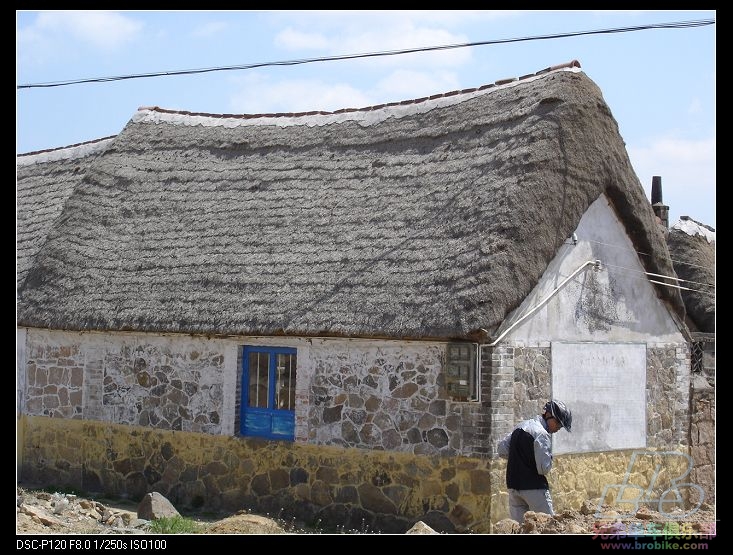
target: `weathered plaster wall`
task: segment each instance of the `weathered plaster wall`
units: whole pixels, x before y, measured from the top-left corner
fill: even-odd
[[[629,342],[646,342],[652,336],[656,343],[684,343],[684,338],[669,313],[660,302],[639,261],[639,257],[605,196],[601,195],[589,208],[576,229],[577,244],[568,238],[533,291],[497,332],[497,336],[530,310],[548,299],[532,316],[512,329],[506,337],[507,341],[534,346],[541,342],[562,341],[581,341],[614,343]],[[552,292],[580,266],[590,260],[600,260],[600,271],[589,265],[555,293]]]

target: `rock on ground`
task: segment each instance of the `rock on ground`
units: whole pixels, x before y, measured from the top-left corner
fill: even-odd
[[[16,534],[139,534],[150,533],[150,520],[141,517],[140,507],[149,506],[152,518],[179,513],[162,495],[160,500],[152,495],[147,504],[121,500],[88,499],[72,494],[16,487]],[[659,531],[675,520],[642,506],[632,517],[622,515],[608,507],[602,507],[602,512],[596,517],[597,500],[584,503],[580,510],[566,510],[552,516],[529,511],[521,524],[508,518],[496,523],[493,530],[494,534],[617,534],[629,530],[629,526],[644,527],[654,526]],[[241,511],[218,519],[190,517],[200,525],[202,534],[311,534],[320,532],[303,529],[263,516]],[[691,528],[693,533],[706,534],[716,522],[715,507],[703,503],[700,509],[677,522]],[[419,521],[406,534],[435,534],[435,530]],[[160,512],[156,517],[153,507]]]

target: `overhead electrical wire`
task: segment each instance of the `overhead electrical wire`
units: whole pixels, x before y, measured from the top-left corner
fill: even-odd
[[[674,29],[698,27],[716,24],[714,19],[649,24],[635,26],[561,33],[514,38],[492,40],[455,44],[384,51],[376,52],[350,54],[269,62],[261,62],[248,64],[194,69],[174,70],[137,74],[79,79],[41,83],[19,84],[16,89],[48,88],[87,83],[98,83],[166,76],[187,75],[225,71],[234,71],[265,67],[298,65],[321,62],[399,55],[403,54],[434,51],[499,44],[573,37],[588,35],[608,34],[629,32],[654,29]]]
[[[594,240],[588,239],[587,242],[596,244],[615,248],[629,252],[632,252],[640,256],[644,256],[651,257],[652,255],[648,253],[643,252],[634,250],[624,246],[612,244]],[[707,269],[709,267],[673,258],[669,259],[675,264],[680,264],[694,268]]]
[[[680,283],[684,283],[707,287],[715,288],[715,284],[711,284],[682,279],[678,277],[632,269],[622,266],[604,263],[603,262],[604,267],[617,269],[627,273],[643,274],[652,277],[657,277],[672,280]],[[711,295],[715,295],[715,291],[713,291],[702,289],[695,289],[691,287],[687,287],[682,285],[677,285],[652,279],[648,279],[648,281],[654,283],[674,288]]]

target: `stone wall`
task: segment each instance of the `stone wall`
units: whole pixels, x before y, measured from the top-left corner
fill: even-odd
[[[359,523],[391,532],[421,520],[445,531],[486,531],[507,513],[503,460],[493,459],[496,442],[520,420],[537,413],[551,393],[550,345],[485,347],[481,351],[481,402],[449,402],[443,389],[444,344],[324,340],[268,339],[299,349],[295,443],[238,438],[242,340],[135,334],[102,334],[22,330],[18,362],[18,468],[24,480],[134,496],[157,490],[181,505],[231,510],[244,508],[349,526]],[[715,450],[714,361],[712,374],[694,378],[690,398],[690,379],[682,373],[689,356],[682,347],[647,347],[647,447],[689,453],[696,464],[687,481],[702,485],[708,502],[715,503]],[[631,453],[614,451],[556,457],[550,480],[557,509],[578,508],[583,501],[602,496],[604,485],[622,480]]]
[[[59,418],[82,418],[83,408],[84,364],[85,355],[78,345],[35,345],[27,354],[25,378],[26,386],[24,398],[26,411],[31,414],[39,414]]]
[[[486,387],[485,395],[491,399],[489,406],[493,419],[492,442],[494,455],[496,442],[520,421],[540,414],[543,406],[552,395],[551,346],[509,346],[505,345],[494,349],[490,357],[485,359],[487,366],[482,370]],[[647,348],[647,395],[647,447],[659,448],[689,444],[690,408],[689,380],[683,370],[689,366],[689,355],[684,346],[651,347]]]
[[[691,428],[692,447],[691,456],[695,465],[686,481],[702,486],[705,493],[705,501],[712,505],[716,504],[716,468],[715,464],[716,456],[715,427],[716,423],[715,412],[715,391],[707,390],[695,392],[693,399],[693,414]]]
[[[447,398],[443,381],[445,345],[419,345],[396,342],[330,342],[312,345],[307,355],[313,365],[308,397],[307,441],[314,444],[335,445],[351,448],[409,452],[414,454],[473,455],[476,442],[474,425],[480,410],[478,403],[452,402]]]
[[[689,445],[690,411],[690,359],[689,350],[685,344],[681,346],[657,347],[647,349],[647,446],[661,448],[669,445],[680,444]]]
[[[409,453],[476,456],[488,452],[488,426],[481,404],[474,402],[453,402],[447,397],[443,381],[446,344],[414,342],[271,338],[212,339],[190,336],[161,336],[154,334],[106,334],[28,330],[23,333],[25,356],[17,372],[28,384],[18,391],[26,415],[89,419],[161,429],[202,432],[218,435],[238,435],[240,422],[241,356],[245,343],[296,347],[298,360],[295,415],[295,438],[297,442]]]
[[[152,336],[147,339],[119,334],[114,339],[97,334],[33,333],[26,335],[28,342],[25,358],[26,391],[24,400],[26,413],[61,418],[82,418],[171,430],[198,431],[217,434],[222,432],[221,424],[224,401],[223,355],[220,342],[164,339]]]
[[[159,491],[184,513],[188,509],[232,512],[248,509],[334,531],[341,529],[366,532],[403,533],[420,519],[440,532],[490,532],[490,459],[411,454],[218,436],[202,433],[171,431],[82,420],[24,416],[19,422],[24,439],[20,481],[70,488],[139,500],[146,492]]]
[[[690,433],[692,449],[691,454],[695,464],[688,481],[699,484],[703,487],[707,501],[711,504],[715,505],[716,445],[716,389],[715,334],[696,333],[692,336],[704,348],[702,360],[702,367],[693,371],[692,382],[692,415]]]
[[[545,404],[552,396],[551,347],[517,347],[512,348],[514,360],[514,413],[515,423],[540,413]]]
[[[633,487],[627,491],[641,491],[649,487],[654,471],[652,452],[670,453],[655,461],[661,464],[662,472],[653,486],[653,495],[659,496],[670,486],[672,478],[701,487],[705,493],[704,502],[715,503],[714,440],[715,423],[713,389],[700,384],[699,391],[693,395],[693,406],[690,412],[690,380],[684,369],[689,367],[689,351],[683,346],[648,346],[647,351],[647,448],[555,456],[552,473],[548,476],[556,510],[579,508],[584,501],[598,502],[606,490],[606,503],[613,504],[614,484],[627,483]],[[503,345],[492,350],[485,348],[482,357],[482,394],[487,400],[493,424],[491,436],[492,455],[495,455],[496,442],[520,421],[539,413],[552,392],[551,347],[541,346],[528,347]],[[492,523],[508,517],[508,510],[504,460],[496,459],[492,474]],[[689,496],[686,509],[693,507],[699,499]],[[633,458],[634,467],[627,477],[627,473]],[[648,506],[654,510],[659,508],[651,501]],[[694,463],[694,469],[687,475],[689,465]]]
[[[597,509],[600,503],[614,507],[619,514],[635,514],[637,508],[643,507],[660,512],[660,501],[666,490],[674,487],[672,480],[683,477],[688,468],[689,447],[681,445],[661,450],[648,449],[636,450],[622,450],[601,453],[555,456],[552,470],[548,476],[554,508],[557,513],[570,509],[579,510],[588,501]],[[491,525],[509,517],[508,506],[508,496],[505,485],[506,461],[496,458],[492,473]],[[687,499],[679,503],[662,503],[661,509],[669,514],[678,516],[686,511],[695,511],[697,499]],[[673,492],[666,494],[665,499],[672,499]],[[685,491],[680,488],[680,494],[684,497]],[[644,492],[650,488],[649,496]]]
[[[80,420],[22,416],[19,422],[23,443],[23,464],[19,474],[21,482],[49,485],[139,500],[147,492],[158,491],[167,497],[184,515],[187,510],[234,512],[247,509],[331,531],[352,530],[377,533],[403,533],[421,520],[440,532],[490,533],[496,523],[509,516],[504,482],[505,462],[499,459],[421,455],[217,436],[203,433],[169,431]],[[615,499],[620,484],[646,489],[654,478],[653,495],[657,497],[686,469],[685,446],[658,454],[649,449],[639,453],[630,469],[634,451],[557,456],[549,479],[556,511],[581,508],[585,500],[617,506],[620,512],[632,511],[634,503],[618,503]],[[645,504],[657,511],[656,501]],[[660,463],[664,469],[655,479]],[[664,508],[670,513],[675,507],[668,505]]]

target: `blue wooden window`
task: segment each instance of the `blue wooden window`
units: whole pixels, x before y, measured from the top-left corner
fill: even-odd
[[[240,428],[240,433],[245,436],[253,436],[294,441],[295,418],[294,418],[297,363],[297,349],[280,347],[245,346],[243,352],[242,394]]]

